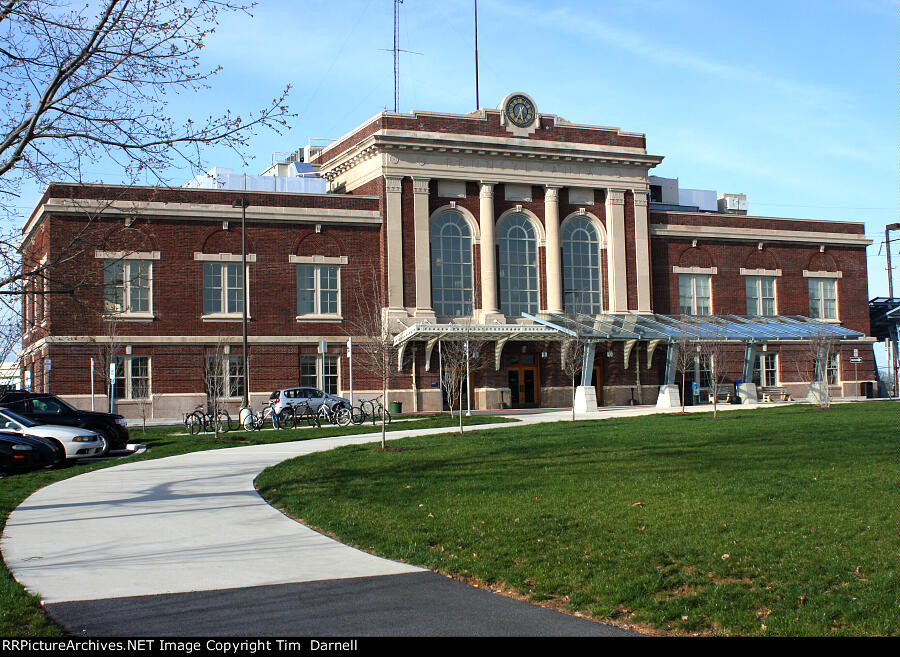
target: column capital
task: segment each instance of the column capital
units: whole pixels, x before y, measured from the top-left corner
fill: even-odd
[[[561,189],[561,186],[554,186],[546,185],[545,188],[545,201],[559,202],[559,193]]]
[[[623,189],[615,188],[607,188],[607,203],[614,205],[624,205],[624,197],[627,190]]]
[[[649,194],[646,190],[632,190],[634,201],[634,206],[647,206]]]
[[[496,183],[487,181],[480,181],[480,198],[493,198],[493,189]]]
[[[429,194],[429,188],[430,178],[421,178],[413,177],[413,194]]]
[[[384,176],[386,188],[386,193],[400,193],[402,190],[401,186],[402,180],[402,176]]]

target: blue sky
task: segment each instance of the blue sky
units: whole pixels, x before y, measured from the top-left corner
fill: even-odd
[[[520,90],[534,96],[540,111],[557,114],[573,122],[615,126],[647,134],[648,151],[666,158],[654,174],[680,178],[682,187],[747,193],[752,214],[776,216],[863,221],[874,244],[869,249],[869,297],[887,294],[883,240],[885,224],[898,221],[897,47],[898,3],[894,0],[755,0],[751,2],[687,0],[568,1],[480,0],[479,8],[480,105],[494,108],[509,91]],[[391,54],[393,19],[393,0],[264,0],[251,18],[227,17],[203,49],[207,64],[224,66],[208,92],[175,101],[173,111],[182,113],[249,112],[291,82],[290,109],[299,114],[285,136],[262,135],[254,140],[255,160],[246,168],[229,153],[208,152],[208,163],[257,173],[269,163],[273,152],[294,150],[313,138],[337,138],[383,109],[393,108],[393,71]],[[475,109],[472,0],[406,0],[401,7],[401,48],[422,53],[401,55],[400,110],[466,112]],[[115,169],[99,166],[91,177],[111,183],[120,179]],[[190,179],[192,172],[170,172],[173,184]],[[37,199],[36,191],[22,203],[30,208]],[[900,265],[900,238],[893,249]]]
[[[898,2],[891,0],[748,2],[647,0],[562,2],[480,0],[479,11],[480,105],[494,108],[509,91],[522,90],[534,96],[540,110],[578,122],[614,126],[647,134],[648,150],[666,158],[655,174],[679,178],[683,187],[747,193],[752,214],[863,221],[875,244],[869,249],[870,296],[887,293],[884,250],[878,255],[885,224],[898,220],[897,48]],[[393,4],[392,0],[264,1],[251,21],[232,19],[221,25],[205,50],[206,58],[225,67],[209,97],[208,106],[247,110],[292,82],[291,109],[299,114],[288,135],[258,137],[250,173],[264,168],[274,151],[291,151],[313,137],[337,138],[380,111],[394,108],[392,55],[382,50],[392,47]],[[400,110],[466,112],[475,109],[472,1],[405,0],[401,8],[401,48],[422,53],[401,55]],[[210,155],[218,165],[243,168],[233,157]]]

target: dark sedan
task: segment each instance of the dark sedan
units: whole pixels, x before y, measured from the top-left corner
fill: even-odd
[[[0,431],[0,470],[7,472],[21,472],[57,464],[64,457],[64,453],[43,439],[23,436],[18,434],[6,431]]]

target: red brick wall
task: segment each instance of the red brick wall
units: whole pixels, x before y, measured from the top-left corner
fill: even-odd
[[[774,264],[783,274],[776,281],[777,312],[782,315],[809,315],[808,279],[803,277],[803,270],[810,269],[810,263],[821,260],[818,248],[811,245],[779,244],[766,244],[761,254],[756,243],[715,242],[706,240],[699,241],[697,248],[692,248],[689,240],[667,240],[656,238],[651,240],[651,257],[654,285],[654,311],[661,314],[679,314],[678,276],[672,273],[672,266],[716,266],[718,273],[712,276],[713,313],[718,314],[747,314],[745,277],[740,274],[740,268],[756,268],[763,263]],[[838,317],[844,327],[868,334],[869,328],[866,256],[865,247],[836,247],[825,251],[844,276],[838,280]]]
[[[431,116],[414,114],[410,116],[380,116],[340,142],[328,148],[317,158],[312,159],[313,164],[327,164],[349,149],[382,129],[403,130],[414,132],[429,132],[510,138],[511,134],[500,122],[500,112],[488,111],[486,118],[459,116]],[[575,127],[564,124],[556,125],[557,120],[548,116],[541,119],[539,128],[524,140],[540,140],[610,146],[646,148],[646,138],[642,135],[625,135],[614,129]]]

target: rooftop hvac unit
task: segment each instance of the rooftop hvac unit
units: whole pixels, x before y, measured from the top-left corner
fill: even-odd
[[[717,200],[718,211],[724,213],[747,215],[748,211],[748,204],[746,194],[719,194]]]

